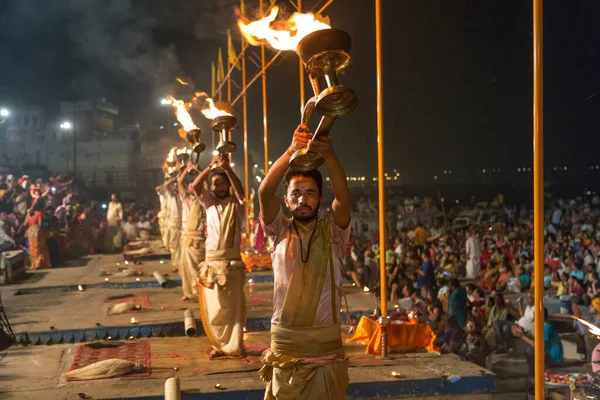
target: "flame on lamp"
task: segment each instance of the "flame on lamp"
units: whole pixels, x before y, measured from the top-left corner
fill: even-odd
[[[582,319],[576,317],[572,317],[575,319],[580,322],[587,327],[588,327],[589,332],[593,335],[598,336],[600,336],[600,328]]]
[[[182,84],[181,85],[187,86],[190,84],[186,82],[182,79],[183,78],[177,77],[176,79],[178,83]]]
[[[268,15],[258,20],[251,22],[244,19],[238,19],[238,26],[241,33],[249,43],[256,46],[261,44],[265,41],[274,48],[278,50],[287,50],[296,51],[299,43],[304,37],[313,32],[332,28],[329,19],[309,13],[295,13],[287,20],[281,20],[274,22],[279,12],[279,7],[274,6]]]
[[[177,149],[177,147],[172,147],[174,148],[171,148],[168,154],[167,158],[167,162],[171,162],[175,161],[175,157]]]
[[[133,324],[137,324],[138,321],[133,317],[132,316],[130,323]]]
[[[213,99],[209,98],[206,98],[206,103],[208,104],[208,108],[202,109],[201,111],[202,113],[206,118],[211,120],[217,117],[222,116],[229,116],[233,115],[225,111],[221,110],[215,106]]]
[[[170,95],[166,98],[171,101],[171,105],[175,108],[176,117],[178,121],[186,132],[197,128],[192,119],[188,111],[189,105],[182,100],[178,100]]]
[[[83,289],[82,285],[78,285],[78,291],[84,291],[84,287]]]

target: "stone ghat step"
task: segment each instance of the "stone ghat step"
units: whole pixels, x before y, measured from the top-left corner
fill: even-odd
[[[401,399],[405,400],[420,399],[436,399],[487,400],[491,399],[491,395],[496,392],[496,380],[493,375],[463,377],[454,382],[442,378],[420,379],[410,379],[391,381],[358,382],[350,384],[346,392],[346,400],[387,399]],[[221,391],[210,393],[202,393],[182,390],[182,400],[210,400],[214,399],[223,400],[264,400],[264,389],[251,389],[240,391]],[[151,396],[117,397],[109,400],[125,399],[132,400],[163,400],[165,395]]]
[[[132,289],[155,288],[161,288],[160,284],[154,280],[144,280],[146,281],[124,282],[106,282],[86,284],[81,285],[84,290],[95,288],[110,289]],[[26,288],[20,288],[13,294],[18,295],[23,295],[49,293],[74,292],[79,291],[79,285],[61,285],[59,286],[50,286]],[[246,278],[248,282],[257,283],[273,283],[273,276],[265,275],[254,276],[250,275]],[[182,283],[181,279],[167,279],[167,288],[177,287],[181,287]]]
[[[120,326],[99,326],[91,328],[75,329],[54,330],[34,332],[21,332],[15,333],[16,339],[18,344],[27,345],[49,345],[56,344],[85,342],[97,340],[123,340],[156,337],[185,336],[185,330],[183,321],[179,322],[148,324],[135,324]],[[259,318],[248,318],[246,324],[246,331],[251,332],[265,331],[270,329],[271,324],[270,317],[261,317]],[[372,311],[368,310],[351,312],[351,319],[359,318],[364,315],[369,315]],[[203,327],[201,321],[197,319],[196,323],[197,335],[204,335]],[[347,317],[346,313],[340,313],[340,321],[347,324]]]

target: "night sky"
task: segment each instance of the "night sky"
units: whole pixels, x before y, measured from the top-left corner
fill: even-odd
[[[531,1],[384,0],[384,58],[386,167],[390,169],[434,171],[446,168],[489,168],[531,164],[532,87],[532,22]],[[184,76],[199,90],[210,91],[210,61],[215,61],[219,45],[226,49],[226,28],[232,30],[239,51],[239,37],[233,12],[239,1],[197,0],[68,0],[52,2],[41,0],[0,0],[0,105],[41,104],[54,113],[60,100],[102,96],[121,107],[124,122],[138,122],[146,128],[156,128],[160,97],[171,92],[185,99],[190,90],[175,83],[175,76]],[[566,165],[598,163],[600,147],[600,2],[592,0],[546,0],[545,5],[545,48],[546,162],[558,161]],[[374,2],[370,0],[336,0],[326,12],[334,27],[349,31],[353,39],[353,62],[340,82],[357,90],[361,104],[353,113],[340,119],[333,132],[334,144],[349,175],[373,175],[376,170],[376,144]],[[294,127],[299,123],[297,55],[290,53],[268,71],[270,158],[275,159],[288,146]],[[258,163],[262,165],[262,114],[260,80],[249,92],[249,144]],[[255,12],[259,1],[247,0],[247,9]],[[241,128],[233,134],[241,146]],[[318,1],[303,0],[306,9]],[[249,62],[249,78],[256,70]]]

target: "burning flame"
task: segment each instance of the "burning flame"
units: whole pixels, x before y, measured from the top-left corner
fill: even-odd
[[[246,22],[240,18],[238,21],[238,26],[242,34],[251,45],[260,45],[261,41],[265,41],[274,48],[278,50],[287,50],[296,51],[299,43],[303,38],[309,34],[319,30],[330,29],[331,27],[329,19],[309,13],[305,14],[301,13],[295,13],[286,21],[282,20],[275,22],[274,27],[271,27],[279,11],[278,7],[274,6],[268,15],[259,20],[251,22]]]
[[[172,162],[175,160],[176,150],[177,152],[177,147],[172,147],[174,148],[171,148],[168,154],[167,158],[167,162]]]
[[[187,109],[187,105],[184,101],[175,99],[173,96],[167,96],[168,100],[172,101],[171,105],[175,108],[176,114],[177,119],[185,131],[189,131],[193,129],[197,129],[197,127],[194,123]]]
[[[176,79],[178,83],[182,84],[181,85],[187,86],[190,84],[186,82],[182,79],[178,77]]]
[[[132,324],[136,324],[137,322],[135,318],[133,317],[132,316],[130,323]]]
[[[80,285],[78,285],[78,291],[83,291],[84,290],[82,286]]]
[[[217,117],[222,116],[229,116],[233,115],[229,113],[219,109],[215,106],[213,99],[207,97],[206,102],[209,107],[201,110],[202,113],[206,118],[211,120]]]
[[[591,334],[596,336],[600,336],[600,328],[582,319],[576,317],[572,317],[575,319],[580,322],[584,325],[587,326]]]

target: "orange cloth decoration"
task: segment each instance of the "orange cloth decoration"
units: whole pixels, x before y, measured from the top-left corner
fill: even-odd
[[[427,324],[414,322],[406,322],[401,324],[393,324],[387,325],[388,339],[388,346],[390,350],[408,352],[412,351],[425,350],[432,352],[439,350],[434,345],[436,336]],[[360,320],[353,337],[347,342],[359,342],[367,344],[367,353],[374,355],[379,355],[382,353],[381,340],[382,333],[380,324],[368,317],[364,316]]]
[[[242,252],[241,254],[242,260],[244,263],[248,272],[250,272],[253,265],[261,267],[265,267],[272,268],[272,261],[270,253],[256,254],[247,254]]]

